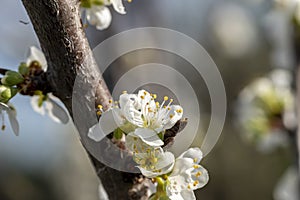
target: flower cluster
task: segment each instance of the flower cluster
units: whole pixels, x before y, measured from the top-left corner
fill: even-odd
[[[245,135],[248,140],[257,144],[259,150],[266,151],[270,151],[275,147],[285,145],[288,139],[285,133],[287,129],[293,129],[296,124],[296,120],[294,112],[294,97],[291,90],[291,77],[290,73],[284,70],[273,70],[268,77],[260,78],[256,80],[242,91],[239,97],[238,106],[238,118],[244,129]]]
[[[114,139],[125,139],[125,144],[126,148],[132,155],[133,159],[144,176],[153,179],[156,185],[156,193],[151,196],[150,199],[169,199],[173,200],[186,199],[196,199],[194,195],[193,191],[204,186],[208,181],[208,173],[199,163],[202,158],[202,151],[198,148],[190,148],[177,158],[170,152],[163,148],[164,142],[164,135],[167,130],[172,128],[183,116],[183,110],[181,106],[177,105],[172,105],[173,100],[165,96],[161,104],[156,100],[157,94],[152,94],[144,90],[140,90],[137,94],[127,94],[125,91],[120,97],[118,103],[108,110],[103,113],[102,106],[98,106],[98,110],[97,114],[101,116],[98,124],[89,129],[88,136],[95,141],[99,141],[113,131]]]
[[[112,5],[115,11],[116,11],[121,14],[126,14],[125,9],[123,5],[122,0],[81,0],[81,7],[83,11],[84,13],[85,11],[87,21],[92,25],[96,27],[96,29],[101,30],[108,28],[111,23],[112,18],[111,13],[107,6]]]
[[[12,128],[15,135],[19,135],[19,126],[18,122],[16,118],[16,110],[10,102],[10,101],[16,94],[20,93],[20,94],[32,96],[31,104],[34,110],[44,115],[46,112],[54,121],[58,122],[67,123],[68,121],[68,115],[64,109],[55,101],[55,97],[49,93],[39,90],[34,82],[34,78],[42,75],[47,69],[47,63],[44,54],[39,50],[35,47],[31,47],[29,51],[28,57],[26,62],[20,64],[17,71],[3,70],[6,71],[1,73],[5,75],[1,78],[0,91],[0,113],[2,117],[2,131],[5,127],[4,120],[5,119],[4,112],[6,112]]]

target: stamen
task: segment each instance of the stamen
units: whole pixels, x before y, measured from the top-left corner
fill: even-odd
[[[103,109],[103,106],[99,104],[97,107],[99,109]]]
[[[177,109],[176,112],[178,113],[182,113],[182,109]]]
[[[193,167],[196,169],[200,168],[199,167],[199,165],[194,165]]]
[[[123,92],[122,90],[122,94],[127,94],[127,91],[124,90]]]
[[[167,101],[168,100],[168,96],[164,96],[164,101]]]
[[[201,172],[197,172],[195,175],[197,177],[199,177],[203,174]]]
[[[139,97],[142,99],[146,98],[142,95],[142,96]]]
[[[197,180],[195,181],[194,181],[193,185],[194,187],[199,184],[199,181]]]

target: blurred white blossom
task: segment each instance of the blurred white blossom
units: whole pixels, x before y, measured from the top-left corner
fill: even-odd
[[[15,108],[10,104],[9,103],[7,104],[0,102],[0,113],[2,120],[2,129],[5,129],[5,125],[4,118],[5,120],[4,112],[6,112],[8,116],[9,121],[12,129],[15,135],[18,136],[19,134],[19,124],[16,118],[17,113],[16,112]]]
[[[294,106],[294,97],[291,90],[291,75],[288,71],[282,70],[273,70],[269,75],[269,76],[257,79],[243,90],[240,94],[238,100],[238,105],[237,110],[238,114],[237,118],[243,129],[243,136],[251,142],[257,144],[258,149],[266,152],[270,151],[279,146],[284,146],[288,144],[288,138],[286,128],[291,129],[295,128],[296,122]]]
[[[60,122],[65,124],[68,122],[69,118],[67,113],[64,108],[57,103],[58,99],[53,96],[54,95],[48,94],[43,94],[39,93],[38,95],[34,95],[31,99],[31,103],[33,110],[37,112],[42,115],[47,114],[52,119],[56,122]],[[42,69],[42,70],[46,71],[47,69],[47,63],[46,59],[44,55],[40,50],[33,46],[31,46],[29,51],[26,63],[28,68],[30,66],[32,62],[38,62]]]

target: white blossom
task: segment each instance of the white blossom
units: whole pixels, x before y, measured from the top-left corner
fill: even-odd
[[[193,190],[201,188],[208,183],[209,178],[207,170],[200,165],[199,164],[202,158],[202,151],[198,148],[190,148],[176,159],[174,167],[171,173],[168,178],[169,183],[167,187],[167,194],[171,200],[185,200],[187,199],[192,200],[196,199]]]
[[[39,63],[44,71],[48,70],[47,69],[47,62],[45,56],[42,51],[41,51],[37,48],[35,46],[31,46],[29,49],[29,51],[27,53],[27,60],[26,62],[27,66],[31,66],[29,65],[34,61],[40,62]]]
[[[60,122],[65,124],[68,122],[69,118],[67,113],[64,108],[59,105],[55,100],[54,96],[48,93],[45,101],[43,101],[43,106],[39,106],[39,100],[40,96],[36,95],[34,95],[31,99],[31,103],[33,110],[43,115],[46,113],[52,119],[56,122]],[[47,69],[47,63],[46,59],[44,55],[40,50],[33,46],[31,48],[30,46],[29,54],[26,62],[27,66],[31,66],[29,65],[34,61],[38,62],[41,66],[44,71],[48,70]]]
[[[172,168],[173,168],[175,159],[174,155],[170,152],[164,152],[162,148],[158,148],[148,149],[148,150],[141,153],[135,153],[133,156],[133,160],[138,164],[137,168],[138,167],[143,175],[149,178],[152,178],[171,172]]]
[[[66,112],[57,102],[52,99],[56,98],[52,95],[48,94],[46,99],[40,107],[39,104],[39,99],[40,97],[36,95],[31,98],[31,105],[34,111],[42,115],[43,115],[47,114],[52,120],[58,123],[62,123],[64,124],[68,123],[69,118],[67,113]]]
[[[17,114],[15,109],[11,104],[7,104],[0,102],[0,114],[2,117],[2,124],[3,122],[2,128],[5,128],[4,119],[4,113],[2,112],[6,112],[7,113],[10,124],[15,135],[18,136],[19,134],[19,124],[16,118],[16,114]]]
[[[119,13],[120,14],[126,14],[125,8],[123,4],[122,0],[102,0],[102,5],[94,4],[93,4],[89,7],[83,7],[82,10],[85,11],[86,17],[87,20],[89,24],[95,26],[97,30],[102,30],[107,29],[110,25],[112,20],[112,16],[108,6],[112,5],[115,11]]]
[[[119,102],[119,107],[114,107],[103,113],[99,121],[99,125],[94,126],[89,131],[88,135],[93,139],[97,141],[101,140],[106,135],[110,133],[114,130],[119,127],[126,133],[129,134],[129,133],[134,134],[138,137],[140,137],[143,141],[147,143],[147,139],[155,140],[155,142],[163,143],[156,140],[158,138],[157,134],[164,132],[164,131],[173,127],[177,121],[181,119],[183,114],[183,110],[181,106],[177,105],[170,105],[173,101],[171,98],[168,102],[168,97],[164,97],[164,100],[161,105],[155,101],[156,95],[148,92],[144,90],[140,90],[137,94],[129,94],[125,93],[120,95]],[[102,132],[102,130],[107,130],[107,132]],[[96,130],[95,127],[99,127]],[[143,129],[136,129],[141,128]]]
[[[238,120],[242,126],[245,139],[256,144],[259,150],[263,152],[269,152],[279,146],[285,146],[288,142],[288,137],[285,133],[285,128],[293,129],[296,126],[297,122],[294,111],[294,97],[290,88],[291,80],[291,76],[289,72],[284,70],[273,70],[268,76],[257,79],[243,90],[239,96],[237,111],[238,111],[237,116]]]
[[[106,29],[110,26],[112,18],[110,10],[105,6],[102,6],[92,5],[91,8],[87,8],[86,11],[86,17],[89,24],[95,26],[97,30],[102,30]]]

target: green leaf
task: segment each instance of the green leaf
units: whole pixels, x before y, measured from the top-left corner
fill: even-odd
[[[114,131],[113,136],[114,138],[118,140],[120,140],[121,139],[123,135],[123,131],[119,128],[118,128]]]

